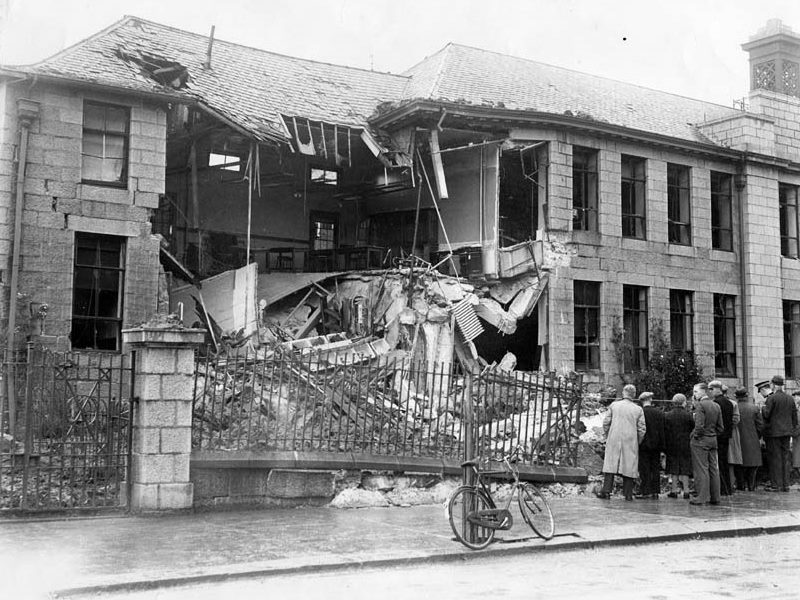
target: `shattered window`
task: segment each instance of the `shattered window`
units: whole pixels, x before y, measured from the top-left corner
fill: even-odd
[[[129,109],[122,107],[85,102],[84,107],[82,149],[82,181],[86,182],[123,187],[127,186],[127,174],[129,127]]]
[[[689,291],[679,290],[670,290],[670,328],[671,346],[673,349],[689,353],[693,352],[693,293]]]
[[[310,168],[310,179],[311,183],[335,186],[338,184],[338,171],[319,168]]]
[[[639,239],[646,239],[645,174],[645,159],[623,155],[621,161],[622,224],[622,236]]]
[[[598,176],[597,169],[597,151],[573,146],[573,231],[597,231]]]
[[[691,245],[691,205],[690,182],[690,171],[689,167],[673,164],[667,164],[668,201],[668,239],[670,244]]]
[[[785,374],[787,378],[798,378],[800,375],[800,302],[792,301],[783,301],[783,308]]]
[[[575,371],[581,371],[596,370],[600,368],[600,341],[599,337],[600,325],[600,283],[596,282],[575,280],[573,284],[574,288],[574,349]]]
[[[213,152],[209,152],[208,167],[218,167],[224,170],[239,172],[241,171],[241,157],[237,155]]]
[[[796,258],[800,257],[800,238],[798,224],[798,187],[784,184],[779,184],[779,203],[780,219],[781,255],[791,258]]]
[[[715,376],[736,377],[736,348],[735,325],[735,296],[713,294],[714,310],[714,337],[715,359]]]
[[[623,323],[625,348],[624,359],[624,371],[627,373],[641,370],[647,367],[649,351],[648,344],[648,320],[647,287],[623,285]]]
[[[72,328],[71,335],[72,348],[119,351],[122,319],[122,306],[124,271],[124,242],[122,238],[111,236],[80,233],[76,233],[75,244],[73,286]]]
[[[315,212],[311,214],[311,229],[310,233],[311,245],[311,249],[315,251],[326,250],[334,250],[337,246],[337,228],[338,220],[335,214]]]
[[[720,250],[732,251],[732,178],[730,174],[715,172],[711,172],[711,214],[712,248]]]

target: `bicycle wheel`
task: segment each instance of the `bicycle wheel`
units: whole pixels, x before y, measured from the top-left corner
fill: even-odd
[[[530,483],[520,484],[518,499],[520,510],[524,519],[537,535],[546,540],[551,539],[555,534],[554,518],[548,503],[537,487]]]
[[[477,525],[468,521],[467,516],[470,512],[477,510],[488,510],[492,508],[490,501],[483,491],[471,486],[461,486],[454,491],[448,502],[448,517],[450,525],[458,541],[471,549],[477,550],[485,548],[493,541],[495,530]]]

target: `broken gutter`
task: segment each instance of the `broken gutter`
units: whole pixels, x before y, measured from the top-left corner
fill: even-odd
[[[370,119],[370,124],[379,129],[390,130],[421,115],[439,118],[443,107],[447,108],[449,120],[462,118],[483,119],[508,123],[517,123],[527,126],[539,124],[546,126],[556,125],[584,132],[601,133],[640,143],[664,145],[709,156],[739,160],[742,152],[715,145],[676,138],[662,134],[640,131],[601,121],[589,120],[579,117],[538,111],[480,107],[450,102],[437,102],[429,100],[415,100]]]

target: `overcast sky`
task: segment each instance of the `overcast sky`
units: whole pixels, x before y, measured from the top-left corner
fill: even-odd
[[[498,3],[491,0],[205,0],[0,0],[0,60],[7,65],[36,62],[130,14],[206,35],[215,24],[217,38],[275,52],[327,62],[399,73],[452,41],[727,105],[746,94],[748,87],[747,58],[739,46],[771,18],[779,18],[800,33],[800,0],[507,0]]]

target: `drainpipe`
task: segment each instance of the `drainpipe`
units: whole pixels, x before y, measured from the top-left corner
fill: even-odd
[[[39,103],[26,99],[17,99],[17,106],[20,129],[19,149],[17,159],[16,194],[10,284],[10,293],[8,311],[7,344],[8,373],[6,382],[9,420],[9,432],[13,435],[15,428],[16,415],[15,378],[15,364],[13,358],[13,353],[15,346],[15,338],[20,252],[24,203],[24,192],[29,133],[32,124],[39,115]]]
[[[747,157],[744,152],[742,161],[738,166],[734,180],[738,210],[739,262],[741,289],[741,305],[742,341],[742,358],[743,384],[745,388],[749,390],[752,383],[750,379],[747,337],[748,326],[747,309],[749,305],[748,288],[748,278],[745,260],[744,219],[745,214],[744,205],[745,191],[747,180],[745,170]]]

